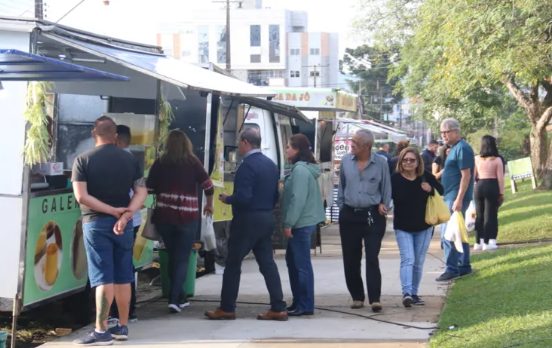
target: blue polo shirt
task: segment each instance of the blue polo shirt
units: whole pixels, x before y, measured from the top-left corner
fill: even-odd
[[[468,202],[473,198],[474,176],[474,153],[468,142],[461,140],[453,146],[445,162],[444,171],[441,178],[441,182],[444,189],[444,197],[446,201],[454,201],[457,197],[460,186],[461,176],[461,170],[466,169],[470,169],[471,177],[469,186],[464,197],[464,202]]]

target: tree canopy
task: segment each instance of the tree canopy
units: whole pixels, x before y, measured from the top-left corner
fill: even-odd
[[[448,116],[456,117],[475,127],[482,123],[489,123],[502,113],[509,112],[508,101],[514,100],[518,108],[524,112],[531,126],[531,157],[540,177],[547,171],[548,148],[546,126],[552,117],[552,7],[549,2],[540,0],[432,0],[418,1],[396,0],[360,0],[360,3],[383,4],[396,8],[406,4],[414,7],[415,11],[398,11],[397,16],[406,18],[408,27],[400,29],[403,36],[400,65],[394,71],[395,77],[400,79],[400,85],[406,95],[420,103],[427,116],[438,118]],[[385,37],[386,33],[379,31],[373,38]],[[394,41],[382,39],[379,43],[386,44]],[[390,30],[388,35],[398,35]]]

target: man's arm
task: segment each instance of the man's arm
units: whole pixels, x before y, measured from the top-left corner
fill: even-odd
[[[452,210],[455,211],[461,211],[462,209],[464,197],[466,193],[470,183],[471,177],[471,172],[469,168],[465,168],[467,169],[461,169],[461,178],[459,190],[456,198],[454,202],[453,201]]]
[[[140,178],[134,182],[133,191],[134,192],[130,202],[127,208],[122,208],[125,210],[118,220],[114,226],[113,230],[115,234],[119,235],[123,234],[127,224],[131,221],[135,212],[142,208],[145,200],[147,196],[147,189],[145,185],[145,178]]]
[[[246,162],[244,162],[236,174],[234,185],[234,192],[232,195],[224,197],[224,202],[232,205],[236,204],[245,206],[250,204],[253,199],[253,186],[255,178],[254,172],[249,166]]]
[[[119,218],[125,212],[126,208],[116,208],[103,202],[92,196],[88,193],[87,188],[87,182],[77,181],[73,183],[73,189],[77,202],[97,212],[104,213]]]
[[[391,184],[390,173],[387,167],[384,162],[382,165],[382,178],[380,186],[381,192],[382,201],[378,207],[379,212],[382,216],[386,214],[390,206],[392,193],[391,190]]]
[[[342,161],[340,167],[340,175],[339,173],[340,178],[338,186],[337,204],[340,209],[343,208],[344,200],[344,191],[346,184],[346,177],[345,177],[343,165],[344,165],[343,160]]]

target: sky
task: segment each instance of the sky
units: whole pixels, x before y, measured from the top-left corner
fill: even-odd
[[[58,23],[101,34],[144,43],[155,44],[155,34],[159,19],[177,20],[188,15],[193,15],[193,9],[222,8],[224,4],[208,0],[157,0],[153,1],[137,0],[109,0],[109,6],[104,5],[105,0],[43,0],[46,5],[45,10],[45,16],[48,20],[56,22],[75,5],[79,5]],[[344,51],[345,47],[354,47],[359,43],[353,38],[351,24],[355,12],[353,8],[358,0],[340,0],[339,2],[327,0],[263,0],[263,7],[304,11],[308,13],[309,26],[308,30],[313,32],[320,31],[340,33],[340,52]],[[33,17],[34,0],[0,0],[0,15]]]

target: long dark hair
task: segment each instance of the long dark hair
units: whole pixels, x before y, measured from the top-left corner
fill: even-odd
[[[165,151],[160,158],[161,163],[174,164],[187,164],[191,163],[196,156],[194,155],[193,150],[192,144],[190,140],[186,134],[180,130],[172,130],[168,135],[166,142]]]
[[[496,138],[490,135],[484,135],[481,140],[480,155],[480,157],[499,157],[499,155],[496,143]]]
[[[290,137],[289,142],[290,146],[294,149],[298,151],[297,155],[292,158],[291,161],[293,163],[300,161],[304,161],[308,163],[317,163],[311,150],[311,145],[309,139],[305,135],[298,133],[300,134],[295,134]]]

